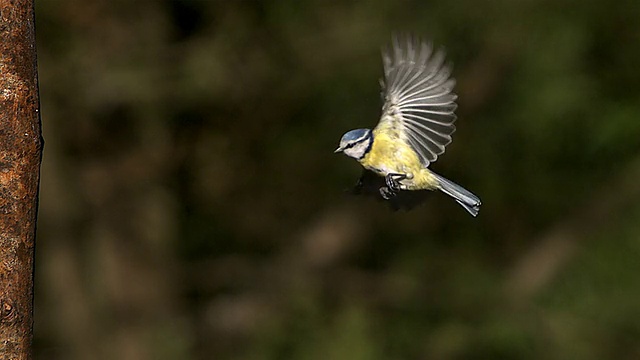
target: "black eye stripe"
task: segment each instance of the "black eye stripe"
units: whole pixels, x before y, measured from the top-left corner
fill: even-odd
[[[357,141],[351,143],[345,146],[345,149],[348,149],[353,147],[363,142],[369,138],[367,137],[363,137],[365,138],[360,139]]]

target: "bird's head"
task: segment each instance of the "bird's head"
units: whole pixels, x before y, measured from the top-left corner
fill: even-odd
[[[341,139],[339,147],[335,151],[336,153],[340,152],[344,152],[346,155],[356,159],[362,159],[371,148],[373,138],[371,130],[367,129],[356,129],[345,133]]]

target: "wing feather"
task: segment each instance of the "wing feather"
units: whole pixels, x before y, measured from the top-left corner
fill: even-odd
[[[383,114],[376,129],[392,129],[399,138],[414,149],[425,166],[437,160],[438,156],[445,152],[445,148],[452,140],[451,136],[455,129],[454,123],[456,119],[455,111],[457,107],[455,101],[458,97],[452,92],[456,82],[451,76],[451,67],[445,63],[445,53],[441,50],[435,52],[432,45],[410,36],[392,38],[391,48],[383,52],[384,78],[382,82],[384,98]]]

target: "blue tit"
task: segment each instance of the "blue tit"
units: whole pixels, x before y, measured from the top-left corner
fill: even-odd
[[[366,169],[384,178],[384,185],[378,189],[383,198],[389,200],[401,191],[424,190],[439,190],[452,197],[474,217],[478,214],[481,202],[477,196],[459,185],[428,169],[429,165],[437,160],[451,141],[456,117],[455,113],[457,96],[452,92],[456,82],[451,76],[451,67],[445,63],[445,56],[443,50],[435,51],[431,45],[416,38],[410,36],[405,38],[394,38],[390,47],[383,52],[384,78],[381,82],[384,102],[381,119],[373,130],[367,129],[352,130],[344,134],[335,152],[341,152],[355,159]]]

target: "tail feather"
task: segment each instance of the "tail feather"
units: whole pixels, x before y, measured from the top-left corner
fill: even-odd
[[[475,195],[461,186],[437,174],[432,173],[436,178],[439,184],[439,190],[450,196],[455,199],[458,204],[465,208],[471,215],[475,217],[478,213],[480,209],[481,202],[479,198]]]

